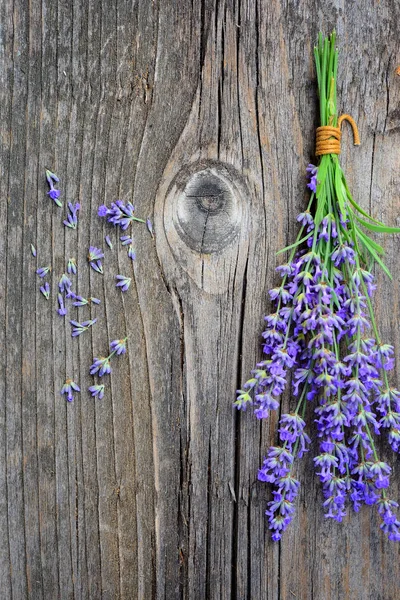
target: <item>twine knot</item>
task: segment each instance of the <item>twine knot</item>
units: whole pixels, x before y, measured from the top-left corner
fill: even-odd
[[[315,152],[316,156],[328,154],[340,154],[341,150],[340,140],[341,142],[341,125],[344,120],[347,120],[350,124],[353,131],[354,145],[360,145],[360,141],[358,129],[355,121],[350,115],[344,114],[339,117],[337,127],[329,126],[321,126],[316,129],[316,150]]]

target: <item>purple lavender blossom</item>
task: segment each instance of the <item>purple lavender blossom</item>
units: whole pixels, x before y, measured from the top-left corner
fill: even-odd
[[[76,337],[80,335],[85,331],[87,330],[96,323],[97,319],[93,319],[93,320],[84,321],[83,323],[80,323],[76,321],[72,320],[70,320],[70,324],[72,325],[72,331],[71,333],[72,337]]]
[[[37,252],[35,246],[32,244],[30,244],[31,252],[32,256],[35,257],[37,256]]]
[[[62,294],[59,293],[58,296],[58,301],[59,307],[57,311],[60,316],[64,316],[67,314],[67,310],[64,304],[64,300]]]
[[[88,260],[90,264],[91,267],[97,272],[101,274],[103,274],[103,270],[101,260],[99,259],[104,258],[104,254],[102,250],[98,248],[91,246],[90,245],[88,256]]]
[[[85,298],[79,295],[77,295],[74,300],[73,305],[77,307],[88,305],[92,303],[97,305],[100,304],[100,300],[94,297]]]
[[[39,276],[41,278],[45,277],[50,271],[52,269],[48,266],[47,266],[36,269],[36,272]]]
[[[154,234],[152,222],[149,217],[146,220],[146,224],[147,228],[150,233],[152,238],[154,238]]]
[[[116,287],[120,287],[122,292],[123,292],[127,291],[130,286],[131,282],[131,278],[121,275],[116,275],[115,277],[118,282],[116,283]]]
[[[108,247],[112,250],[113,246],[109,235],[106,235],[105,237],[105,241]]]
[[[306,169],[307,172],[309,176],[310,180],[307,186],[313,193],[316,193],[317,187],[317,175],[318,169],[315,165],[309,164]]]
[[[123,246],[124,245],[132,244],[133,240],[132,239],[129,235],[124,235],[120,237],[120,240]]]
[[[104,388],[105,388],[104,384],[100,384],[102,385],[95,385],[91,386],[88,388],[92,396],[93,397],[97,397],[101,400],[104,396]]]
[[[136,258],[136,254],[134,250],[132,245],[131,244],[128,248],[128,256],[133,262]]]
[[[110,356],[107,357],[94,358],[94,361],[90,368],[90,375],[98,374],[99,378],[106,374],[111,374]]]
[[[50,286],[48,282],[45,282],[43,286],[40,287],[40,291],[46,299],[47,300],[49,299],[50,293]]]
[[[129,225],[135,221],[145,223],[144,220],[134,216],[134,206],[129,202],[125,204],[122,200],[117,200],[111,204],[110,208],[104,205],[100,206],[98,210],[98,215],[101,217],[106,217],[108,222],[120,227],[124,232],[129,226]]]
[[[72,282],[71,281],[65,273],[61,276],[59,283],[58,284],[60,292],[62,293],[64,292],[68,294],[70,291],[72,286]]]
[[[65,226],[72,229],[76,229],[77,228],[78,220],[78,216],[77,214],[80,209],[81,208],[79,203],[74,204],[70,202],[69,201],[68,206],[69,212],[67,216],[67,220],[63,220],[64,226]]]
[[[110,349],[112,354],[116,353],[118,355],[125,354],[126,352],[126,346],[127,338],[123,338],[125,339],[113,340],[110,344]]]
[[[72,274],[76,275],[77,271],[77,266],[75,258],[70,258],[68,261],[67,266],[67,270],[68,274]]]
[[[60,190],[56,189],[54,185],[54,183],[60,182],[58,178],[55,174],[48,170],[46,170],[46,178],[49,185],[50,189],[47,193],[49,196],[55,203],[58,207],[62,207],[62,202],[58,199],[60,195]]]
[[[73,380],[69,379],[67,379],[64,385],[61,390],[61,394],[63,395],[67,394],[67,401],[71,403],[74,399],[74,392],[80,392],[80,388],[79,387]]]

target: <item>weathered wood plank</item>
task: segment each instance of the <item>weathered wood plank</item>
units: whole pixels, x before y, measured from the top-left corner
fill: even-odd
[[[259,340],[263,314],[270,308],[265,294],[275,281],[275,252],[296,236],[295,216],[305,203],[304,168],[312,157],[317,104],[311,47],[319,29],[338,31],[340,52],[339,106],[357,118],[363,145],[355,151],[345,136],[342,160],[356,199],[384,221],[399,224],[399,191],[400,79],[394,72],[400,62],[399,43],[400,6],[392,0],[359,3],[241,0],[81,2],[5,0],[0,7],[1,32],[0,75],[2,142],[0,149],[0,282],[0,348],[4,349],[0,363],[0,572],[1,598],[141,599],[326,600],[395,600],[399,595],[399,549],[382,538],[375,513],[365,509],[340,524],[323,521],[320,487],[313,474],[311,452],[297,467],[303,485],[295,521],[280,545],[271,543],[263,513],[270,491],[255,478],[266,447],[275,440],[276,418],[261,427],[250,414],[236,414],[232,409],[233,394],[260,355]],[[395,283],[378,274],[376,309],[383,337],[396,345],[396,357],[400,361],[398,237],[384,241]],[[77,294],[100,297],[102,305],[70,309],[69,318],[98,318],[93,329],[73,341],[69,324],[55,312],[57,284],[70,256],[78,261]],[[117,199],[133,200],[139,216],[154,219],[156,238],[139,225],[132,228],[137,261],[130,261],[116,231],[97,218],[97,206]],[[93,358],[105,353],[111,340],[128,335],[128,355],[114,361],[103,401],[92,399],[86,389],[94,382],[88,371]],[[44,168],[53,168],[61,178],[63,209],[57,208],[46,195]],[[104,247],[104,277],[90,271],[86,258],[89,245]],[[51,264],[52,300],[40,297],[36,267]],[[62,222],[67,201],[81,203],[78,231],[64,230]],[[67,376],[79,383],[83,392],[69,405],[59,392]],[[394,467],[393,498],[399,498],[398,461],[382,443],[381,452]],[[119,272],[132,277],[132,286],[124,296],[116,289],[113,276]],[[38,260],[29,257],[31,242],[38,247]],[[115,249],[105,247],[104,234],[110,233]],[[290,396],[284,397],[283,411],[291,407]]]

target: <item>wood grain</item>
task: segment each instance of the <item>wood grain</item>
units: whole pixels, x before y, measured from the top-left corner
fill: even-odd
[[[362,145],[355,150],[345,134],[342,162],[355,197],[378,218],[399,226],[400,153],[399,3],[391,0],[376,2],[241,0],[160,1],[4,0],[0,6],[0,117],[2,125],[0,153],[0,349],[0,587],[2,600],[92,599],[279,600],[395,600],[400,597],[399,549],[381,536],[375,512],[364,508],[340,525],[323,520],[320,486],[313,475],[311,452],[297,467],[302,487],[295,521],[280,544],[271,543],[263,512],[271,491],[255,478],[266,447],[275,441],[276,417],[262,426],[250,415],[233,412],[234,393],[259,357],[263,314],[270,309],[266,291],[275,284],[275,252],[296,236],[295,216],[305,205],[304,170],[313,155],[314,131],[317,121],[312,47],[319,30],[337,29],[340,52],[339,106],[357,119]],[[383,338],[394,345],[400,365],[399,236],[383,240],[394,283],[379,273],[375,306]],[[102,305],[70,309],[70,318],[98,318],[96,326],[77,339],[71,339],[69,322],[60,318],[55,309],[57,283],[71,256],[78,261],[77,294],[100,297]],[[155,239],[138,223],[133,229],[136,262],[130,261],[116,231],[97,217],[97,206],[119,198],[135,204],[138,216],[154,220]],[[128,355],[114,361],[103,401],[89,396],[91,358],[106,353],[110,340],[128,335]],[[44,168],[51,168],[60,176],[64,209],[57,208],[46,195]],[[89,269],[86,257],[89,244],[105,248],[104,277]],[[67,201],[81,203],[78,231],[66,230],[62,225]],[[51,301],[40,296],[36,267],[51,264]],[[393,497],[400,498],[399,461],[383,443],[380,452],[393,466]],[[66,403],[59,392],[67,376],[83,388],[72,404]],[[132,285],[125,295],[115,288],[114,274],[132,276]],[[111,252],[103,242],[107,232],[115,245]],[[37,246],[37,260],[30,256],[30,242]],[[283,411],[291,406],[290,396],[284,397]]]

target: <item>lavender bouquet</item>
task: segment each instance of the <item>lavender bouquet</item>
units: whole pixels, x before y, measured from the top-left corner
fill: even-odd
[[[366,232],[399,233],[400,228],[389,228],[366,213],[352,198],[339,162],[341,121],[345,118],[353,125],[355,143],[359,143],[356,125],[350,116],[337,117],[336,90],[338,56],[334,33],[328,38],[319,37],[315,53],[321,124],[317,131],[317,155],[321,157],[319,166],[308,165],[311,195],[307,209],[297,217],[301,227],[295,243],[280,252],[290,251],[288,262],[276,268],[282,279],[281,285],[268,292],[275,305],[274,312],[265,317],[266,329],[263,333],[263,350],[265,357],[252,372],[252,376],[238,392],[235,406],[242,410],[251,405],[257,418],[266,419],[271,411],[279,409],[279,399],[287,384],[288,373],[292,369],[292,393],[295,399],[293,411],[279,417],[279,445],[270,447],[258,475],[259,480],[274,484],[273,498],[266,510],[273,541],[279,540],[293,517],[300,484],[293,472],[295,458],[303,456],[310,443],[305,421],[306,411],[316,423],[320,452],[314,459],[315,470],[322,483],[324,515],[341,522],[350,503],[357,512],[362,504],[375,505],[381,518],[381,528],[391,540],[400,541],[400,522],[395,514],[399,504],[387,496],[391,467],[379,458],[373,437],[385,431],[393,451],[400,451],[400,392],[390,386],[387,373],[394,367],[393,347],[382,342],[377,328],[371,299],[375,286],[371,269],[376,263],[391,277],[382,259],[383,249]]]

